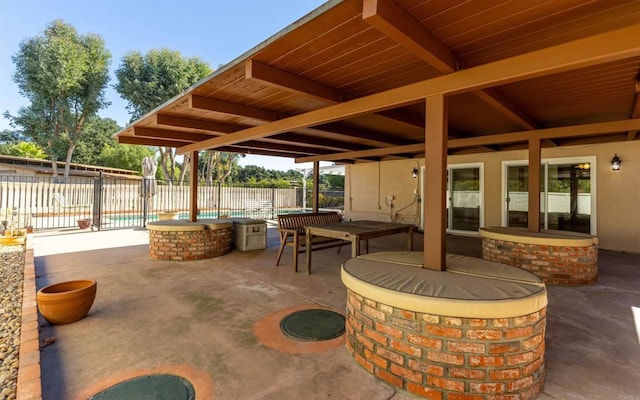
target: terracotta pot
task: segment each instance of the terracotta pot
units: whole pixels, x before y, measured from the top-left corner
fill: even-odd
[[[86,229],[90,227],[91,225],[91,219],[87,219],[81,219],[77,220],[77,223],[80,229]]]
[[[37,303],[40,312],[45,319],[52,324],[57,325],[72,323],[81,319],[88,313],[94,301],[98,283],[94,280],[76,280],[74,281],[67,281],[54,284],[41,288],[37,293]]]

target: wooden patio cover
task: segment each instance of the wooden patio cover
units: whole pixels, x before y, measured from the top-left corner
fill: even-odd
[[[117,136],[120,143],[176,147],[179,153],[196,155],[203,149],[295,158],[299,162],[335,161],[342,164],[408,158],[426,158],[425,218],[431,222],[425,226],[425,267],[444,270],[446,155],[529,148],[529,230],[538,230],[540,148],[602,142],[640,140],[640,18],[640,0],[517,0],[332,0],[119,132]],[[192,200],[192,215],[194,219],[197,199]]]

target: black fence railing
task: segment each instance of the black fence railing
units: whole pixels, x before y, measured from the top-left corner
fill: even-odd
[[[188,218],[191,190],[188,185],[174,186],[161,181],[119,179],[103,176],[92,178],[70,178],[64,183],[55,183],[48,177],[0,176],[0,223],[5,226],[28,227],[35,229],[54,229],[76,227],[89,218],[96,229],[112,229],[144,227],[147,222],[157,220],[164,213],[175,213],[180,220]],[[301,188],[259,188],[247,186],[214,184],[198,186],[198,209],[200,218],[241,217],[264,219],[275,219],[278,214],[301,212],[311,207],[311,190],[304,197]],[[319,198],[319,208],[343,209],[344,193],[340,191],[321,191]],[[303,197],[307,203],[303,206]]]

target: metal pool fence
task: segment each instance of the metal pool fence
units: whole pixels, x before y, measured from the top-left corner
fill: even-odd
[[[154,183],[145,180],[117,179],[101,175],[89,178],[70,178],[64,183],[53,183],[50,177],[0,176],[0,223],[6,227],[31,227],[36,230],[80,227],[80,221],[90,219],[95,229],[115,229],[144,227],[148,221],[158,220],[158,212],[178,212],[181,219],[188,218],[190,189],[189,185],[173,186],[160,181]],[[198,186],[198,208],[200,218],[218,218],[222,216],[273,219],[279,214],[304,211],[303,198],[309,203],[311,198],[310,188],[304,197],[301,188],[262,188],[214,184]],[[343,209],[344,193],[340,191],[320,192],[320,208]]]

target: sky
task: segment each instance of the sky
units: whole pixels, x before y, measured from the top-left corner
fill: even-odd
[[[28,39],[42,34],[46,26],[55,19],[60,19],[74,26],[80,34],[96,33],[104,39],[106,47],[111,53],[110,80],[106,95],[112,105],[100,111],[100,116],[115,119],[123,128],[130,121],[125,102],[112,88],[116,81],[114,72],[120,64],[122,57],[130,51],[139,51],[145,53],[152,49],[165,48],[178,51],[185,57],[198,56],[215,69],[232,61],[324,3],[324,0],[52,0],[0,0],[0,130],[11,128],[8,120],[1,116],[6,110],[15,115],[20,106],[28,106],[28,101],[21,96],[12,78],[15,70],[12,58],[18,51],[20,43]],[[241,159],[240,165],[258,165],[270,169],[285,170],[305,167],[309,164],[297,164],[291,159],[249,155]]]

